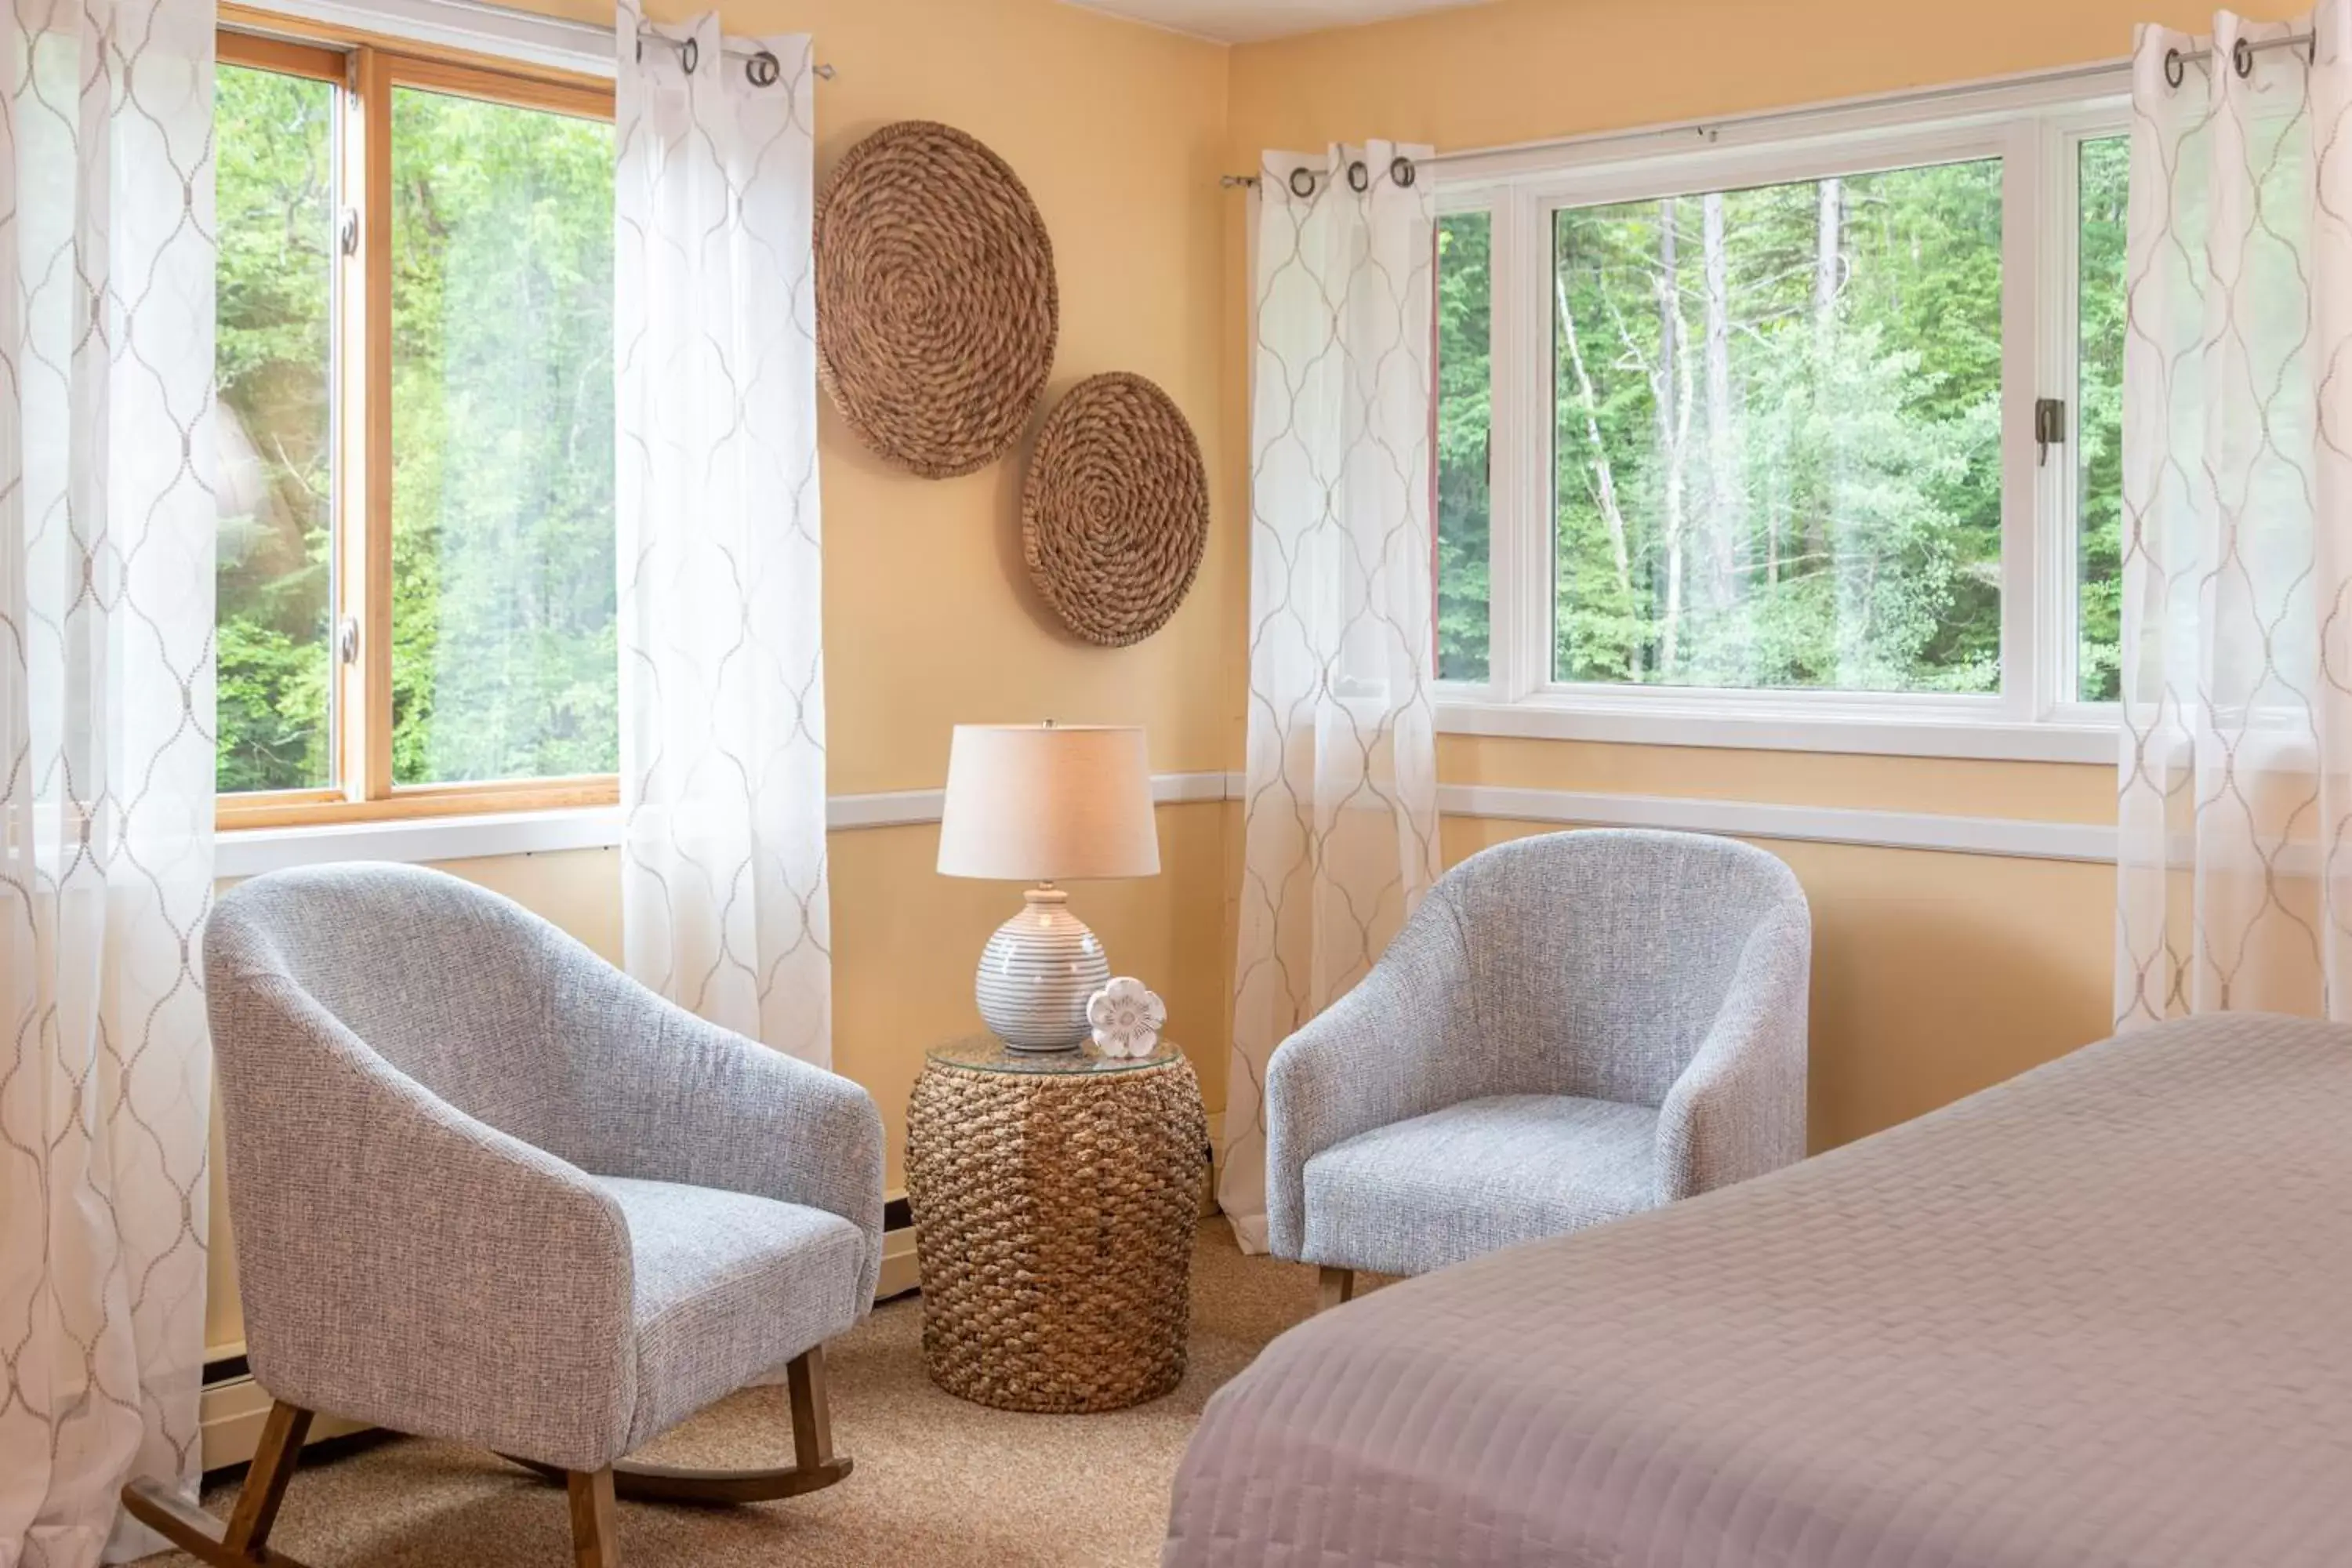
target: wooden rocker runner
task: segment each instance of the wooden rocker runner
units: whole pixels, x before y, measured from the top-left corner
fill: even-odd
[[[833,1451],[822,1349],[815,1349],[789,1363],[788,1374],[795,1463],[787,1467],[715,1469],[615,1462],[593,1471],[570,1470],[509,1454],[500,1457],[567,1487],[577,1568],[612,1568],[620,1562],[614,1512],[616,1498],[655,1502],[720,1505],[774,1500],[819,1490],[847,1477],[854,1460]],[[237,1500],[226,1521],[144,1481],[124,1488],[121,1500],[128,1512],[200,1561],[224,1568],[305,1568],[298,1561],[266,1545],[314,1414],[281,1401],[273,1405]]]
[[[567,1486],[577,1568],[618,1568],[614,1500],[729,1505],[788,1498],[837,1483],[853,1467],[832,1445],[822,1346],[866,1314],[879,1270],[883,1218],[881,1119],[862,1089],[683,1013],[510,901],[437,873],[394,866],[340,866],[269,874],[238,885],[215,906],[205,951],[249,1363],[276,1400],[232,1514],[225,1522],[147,1482],[124,1489],[125,1509],[205,1563],[300,1567],[267,1544],[314,1410],[398,1432],[485,1447]],[[624,1458],[779,1364],[787,1366],[794,1464],[723,1471],[632,1463]]]

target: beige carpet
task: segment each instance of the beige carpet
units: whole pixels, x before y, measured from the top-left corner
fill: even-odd
[[[1187,1376],[1172,1395],[1127,1411],[1091,1416],[1030,1416],[975,1406],[935,1389],[921,1370],[919,1297],[888,1302],[828,1351],[837,1446],[856,1458],[856,1471],[837,1487],[797,1500],[718,1510],[622,1503],[623,1559],[629,1568],[913,1565],[1139,1565],[1156,1563],[1174,1469],[1206,1399],[1276,1335],[1313,1310],[1315,1270],[1239,1255],[1223,1221],[1208,1221],[1195,1247],[1192,1336]],[[564,1494],[481,1452],[416,1439],[363,1440],[297,1473],[270,1543],[316,1568],[562,1568],[571,1563]],[[672,1463],[733,1465],[789,1462],[791,1438],[782,1389],[749,1389],[701,1415],[646,1454]],[[234,1486],[207,1489],[206,1506],[226,1514]],[[191,1560],[176,1554],[152,1561],[179,1567]]]

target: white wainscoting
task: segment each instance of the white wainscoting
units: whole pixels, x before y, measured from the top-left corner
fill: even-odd
[[[917,1228],[910,1223],[904,1226],[885,1231],[882,1263],[874,1299],[878,1303],[919,1289],[916,1241]],[[887,1201],[895,1203],[904,1197],[903,1190],[895,1190],[887,1194]]]
[[[207,1472],[250,1462],[272,1402],[270,1395],[249,1375],[240,1375],[204,1385],[200,1397],[201,1467]],[[371,1429],[365,1424],[321,1413],[314,1419],[305,1439],[305,1446]]]

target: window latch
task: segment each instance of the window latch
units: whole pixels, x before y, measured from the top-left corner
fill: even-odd
[[[337,655],[342,665],[355,664],[359,652],[360,639],[360,626],[356,617],[346,616],[340,623],[337,634]]]
[[[2066,403],[2062,399],[2044,397],[2037,400],[2034,406],[2034,436],[2038,449],[2037,467],[2046,466],[2049,450],[2053,446],[2066,444]]]
[[[348,257],[357,254],[360,233],[360,218],[356,207],[348,207],[343,210],[339,224],[338,239],[341,254]]]

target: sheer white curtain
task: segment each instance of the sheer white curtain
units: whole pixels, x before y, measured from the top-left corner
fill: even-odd
[[[616,117],[618,468],[625,956],[632,975],[706,1017],[823,1066],[830,1059],[830,983],[812,230],[814,76],[806,36],[727,41],[710,14],[668,34],[691,48],[637,43],[638,8],[625,3],[619,15]],[[761,85],[747,57],[762,49],[775,60],[775,80]]]
[[[1244,856],[1220,1201],[1245,1249],[1265,1246],[1264,1076],[1273,1049],[1367,972],[1439,872],[1431,672],[1433,640],[1432,432],[1434,226],[1433,184],[1415,166],[1427,150],[1377,142],[1313,158],[1269,153],[1259,170],[1254,239],[1255,343],[1252,390],[1252,583]]]
[[[2124,706],[2116,1009],[2119,1026],[2214,1010],[2264,1009],[2352,1019],[2352,126],[2346,0],[2333,0],[2304,23],[2256,23],[2222,12],[2206,39],[2148,26],[2138,32],[2134,69],[2124,416]]]
[[[209,0],[15,0],[0,63],[0,1564],[73,1568],[161,1544],[118,1514],[117,1489],[134,1476],[194,1487],[200,1463],[198,1416],[205,1292],[210,1056],[196,955],[211,894],[214,791],[213,185],[211,153],[215,9]]]

